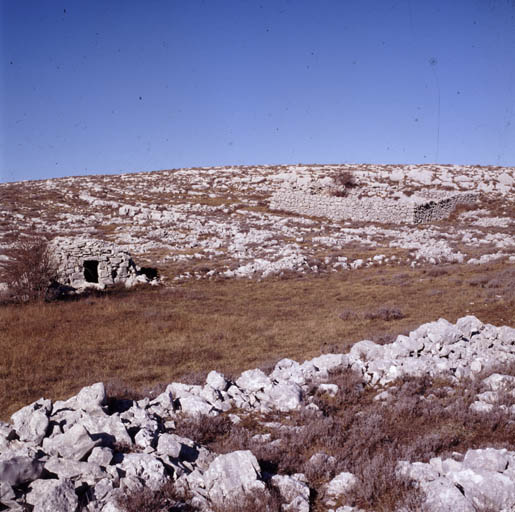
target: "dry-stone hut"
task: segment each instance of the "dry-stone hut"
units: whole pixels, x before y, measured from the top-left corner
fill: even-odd
[[[118,247],[113,243],[100,240],[80,237],[56,237],[50,244],[50,252],[57,270],[57,278],[60,284],[72,287],[79,290],[89,287],[101,288],[118,283],[124,283],[127,287],[140,282],[148,282],[157,278],[157,273],[155,269],[141,268],[136,265],[127,251]]]

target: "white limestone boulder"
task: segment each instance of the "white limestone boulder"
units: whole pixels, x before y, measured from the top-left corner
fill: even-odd
[[[51,438],[45,438],[43,444],[43,450],[50,455],[57,455],[67,459],[79,461],[83,459],[99,444],[100,440],[93,440],[85,427],[80,424],[76,424],[66,432],[55,436]]]
[[[52,408],[52,404],[50,400],[45,399],[41,399],[19,410],[10,417],[14,428],[20,440],[33,442],[40,445],[46,434],[49,426],[49,418]]]
[[[235,383],[239,388],[248,393],[253,393],[272,387],[272,381],[262,370],[258,369],[248,370],[242,373]]]
[[[229,453],[224,455],[220,455],[213,460],[204,474],[203,479],[204,485],[210,500],[215,504],[219,506],[240,500],[246,495],[256,492],[265,491],[265,484],[260,480],[261,476],[260,468],[256,458],[249,450],[242,450]]]
[[[67,479],[49,480],[38,480],[32,483],[30,492],[27,496],[27,502],[33,506],[33,512],[76,512],[79,504],[77,495],[75,491],[73,483]]]
[[[310,510],[309,500],[310,496],[310,487],[305,483],[304,475],[300,474],[298,475],[274,475],[271,479],[271,485],[278,489],[283,504],[281,510],[284,512],[309,512]]]

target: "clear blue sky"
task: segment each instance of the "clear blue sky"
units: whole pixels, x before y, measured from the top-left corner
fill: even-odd
[[[445,163],[515,165],[515,0],[232,0],[139,0],[0,0],[1,31],[0,182],[71,175],[234,164],[311,163]]]

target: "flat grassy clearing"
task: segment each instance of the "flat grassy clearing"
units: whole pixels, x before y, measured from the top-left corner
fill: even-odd
[[[61,399],[76,393],[81,387],[99,381],[107,383],[114,392],[128,391],[144,394],[176,380],[196,380],[214,368],[233,376],[248,368],[269,367],[280,358],[287,357],[302,361],[325,352],[346,351],[356,341],[367,338],[390,343],[394,336],[443,317],[452,322],[467,314],[474,314],[483,321],[497,325],[513,325],[515,318],[515,271],[512,265],[498,263],[481,266],[453,265],[412,269],[401,267],[372,268],[321,275],[295,276],[258,281],[248,280],[190,281],[171,288],[142,288],[130,291],[121,290],[64,302],[0,306],[0,418],[6,420],[14,411],[41,397]],[[384,307],[398,308],[405,318],[386,321],[371,314]]]

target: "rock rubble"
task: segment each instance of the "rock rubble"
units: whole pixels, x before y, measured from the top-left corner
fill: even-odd
[[[400,335],[392,344],[379,345],[367,340],[357,342],[347,354],[325,354],[303,363],[287,359],[280,360],[269,375],[258,369],[247,370],[232,382],[216,371],[209,372],[204,385],[169,384],[159,396],[126,403],[126,407],[115,409],[109,406],[104,385],[97,383],[83,389],[76,395],[64,401],[39,400],[12,414],[11,423],[0,423],[0,503],[9,510],[22,510],[29,504],[35,512],[57,511],[122,512],[121,498],[128,493],[145,490],[157,491],[171,480],[197,510],[219,510],[247,495],[269,493],[272,487],[280,494],[283,511],[309,511],[313,492],[323,493],[327,510],[346,512],[358,510],[345,503],[345,497],[359,482],[353,474],[342,472],[318,489],[311,489],[304,474],[273,474],[261,467],[255,455],[248,449],[218,454],[175,432],[177,424],[186,417],[213,417],[225,414],[236,424],[247,413],[290,413],[304,408],[317,411],[308,390],[314,386],[324,393],[335,394],[339,387],[325,382],[331,373],[350,368],[362,375],[363,385],[376,388],[378,400],[394,399],[389,384],[402,375],[444,376],[457,383],[487,369],[515,363],[515,328],[484,324],[475,317],[467,316],[452,324],[443,319],[422,325],[407,336]],[[507,512],[515,509],[515,452],[502,448],[485,447],[455,454],[450,458],[433,458],[429,462],[399,461],[396,468],[399,474],[413,481],[424,493],[426,510],[437,512],[456,510],[473,511],[479,506]],[[515,396],[515,376],[492,372],[482,383],[482,390],[472,408],[487,414],[507,392]],[[315,454],[312,458],[315,465],[325,456],[324,465],[330,465],[331,455]],[[508,409],[502,403],[508,417],[515,418],[515,405]],[[269,443],[269,437],[261,435],[262,442]]]

